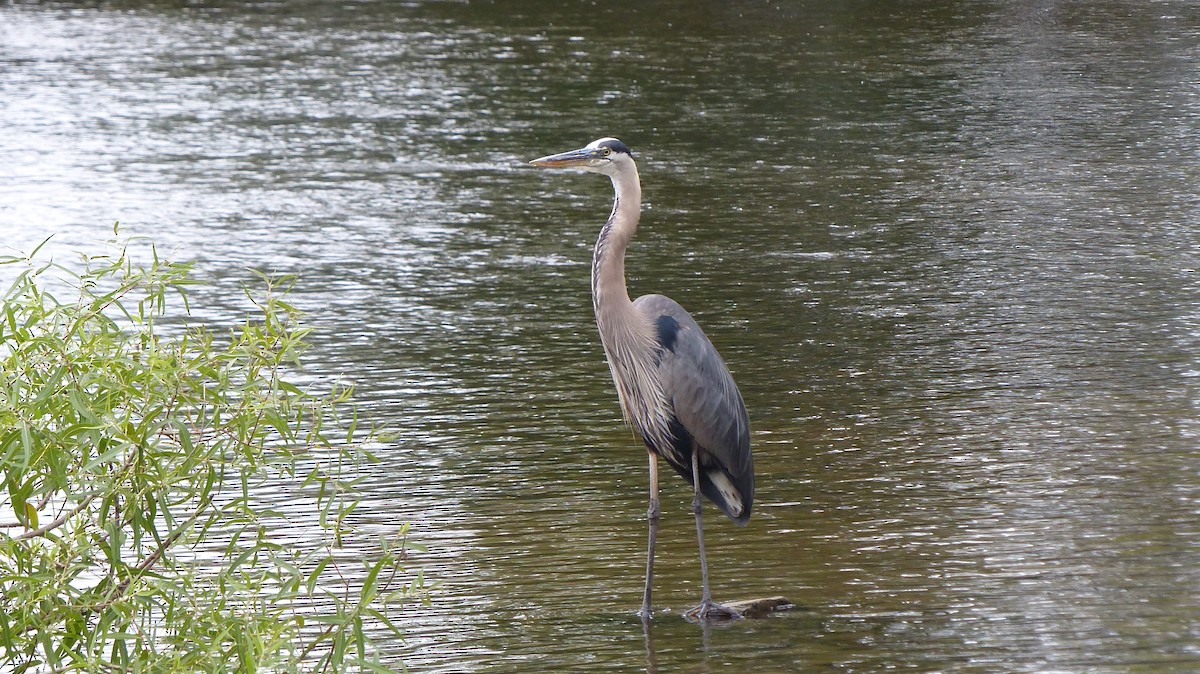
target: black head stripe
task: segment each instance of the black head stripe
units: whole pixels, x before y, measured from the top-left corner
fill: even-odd
[[[599,144],[602,147],[607,147],[611,149],[615,152],[629,154],[632,158],[632,152],[629,147],[619,140],[615,139],[610,139],[604,141]]]

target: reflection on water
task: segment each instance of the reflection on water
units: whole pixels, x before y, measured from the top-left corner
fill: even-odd
[[[929,3],[916,7],[853,3],[677,3],[592,7],[528,1],[498,7],[437,3],[6,5],[1,7],[0,230],[6,247],[28,250],[51,232],[56,256],[109,237],[113,220],[198,264],[211,285],[194,304],[208,320],[236,320],[248,267],[301,274],[296,297],[318,329],[309,374],[353,380],[369,414],[398,433],[366,485],[362,522],[382,534],[411,519],[428,575],[443,582],[433,605],[404,615],[410,639],[387,647],[416,671],[714,671],[718,670],[1175,671],[1200,666],[1200,409],[1200,302],[1197,180],[1200,24],[1188,3]],[[609,185],[593,176],[546,176],[522,167],[523,160],[611,133],[633,146],[645,179],[646,215],[628,262],[632,293],[667,292],[695,313],[731,365],[751,411],[761,507],[746,530],[710,516],[710,566],[717,599],[783,594],[799,607],[776,618],[705,631],[678,618],[700,595],[686,484],[665,484],[656,596],[665,610],[645,633],[633,613],[640,601],[646,482],[643,454],[620,419],[592,322],[587,280],[590,245],[608,210]]]

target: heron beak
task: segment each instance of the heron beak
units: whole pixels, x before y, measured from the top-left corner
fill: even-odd
[[[547,156],[532,160],[528,163],[534,166],[549,168],[563,168],[596,166],[601,162],[602,158],[601,150],[588,148],[579,149]]]

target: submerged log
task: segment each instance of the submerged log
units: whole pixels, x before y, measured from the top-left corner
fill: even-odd
[[[790,601],[781,596],[741,600],[725,603],[727,607],[738,611],[745,618],[763,618],[768,616],[772,613],[788,610],[794,606]]]

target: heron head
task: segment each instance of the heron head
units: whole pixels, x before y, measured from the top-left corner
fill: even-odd
[[[625,164],[632,164],[633,160],[631,150],[617,138],[606,137],[593,141],[583,148],[539,158],[528,162],[534,166],[550,168],[578,168],[591,172],[613,175]]]

